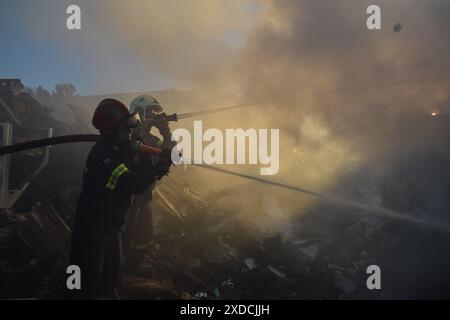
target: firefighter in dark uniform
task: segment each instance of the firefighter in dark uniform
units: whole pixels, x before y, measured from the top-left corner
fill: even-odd
[[[134,273],[140,270],[140,266],[144,258],[145,253],[150,246],[153,238],[153,219],[151,206],[152,193],[156,184],[152,184],[143,194],[133,196],[131,205],[126,224],[123,241],[126,271]],[[171,133],[168,122],[164,119],[166,115],[157,99],[148,95],[142,95],[133,99],[130,106],[131,112],[135,112],[139,114],[142,120],[142,126],[136,129],[136,133],[143,142],[147,145],[165,149],[171,149],[177,144],[171,138]],[[149,131],[154,127],[158,130],[162,139]]]
[[[71,264],[79,266],[81,271],[81,290],[72,290],[69,296],[87,299],[100,297],[109,298],[117,297],[115,288],[118,281],[121,261],[121,231],[131,200],[132,195],[142,193],[157,180],[164,176],[168,172],[171,162],[168,153],[163,152],[157,164],[147,155],[137,155],[134,151],[130,128],[136,127],[141,123],[137,113],[131,114],[125,105],[114,99],[105,99],[100,103],[95,111],[92,123],[100,131],[101,137],[89,153],[84,173],[82,190],[78,201],[72,237]]]

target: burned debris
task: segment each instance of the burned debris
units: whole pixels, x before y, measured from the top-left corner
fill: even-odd
[[[432,248],[444,248],[449,235],[434,234],[434,230],[425,230],[361,210],[344,208],[325,203],[291,214],[285,205],[285,196],[250,183],[216,191],[199,182],[202,168],[178,165],[155,189],[153,203],[155,236],[140,270],[123,270],[119,290],[121,299],[366,299],[408,297],[408,280],[420,273],[416,270],[401,273],[409,268],[403,263],[413,256],[433,258],[427,252]],[[0,262],[0,298],[23,298],[60,299],[65,280],[72,221],[81,182],[81,174],[87,147],[81,146],[37,149],[1,159]],[[341,188],[353,195],[372,203],[400,209],[407,207],[418,214],[429,205],[429,197],[423,197],[418,183],[427,179],[440,184],[445,192],[449,175],[440,169],[448,167],[447,159],[437,156],[423,157],[424,168],[414,168],[399,161],[398,168],[382,177],[367,176],[363,169],[355,174],[359,187],[355,188],[342,181]],[[0,117],[3,129],[2,144],[26,141],[52,134],[84,132],[87,127],[85,109],[70,104],[70,111],[78,115],[75,122],[65,123],[53,117],[52,111],[24,92],[20,80],[0,80]],[[374,264],[383,267],[385,283],[392,283],[381,290],[369,291],[366,285],[367,267]],[[444,284],[423,294],[446,294]],[[438,208],[444,216],[448,203]],[[434,170],[425,169],[429,163]]]
[[[1,181],[0,238],[1,245],[0,256],[1,264],[0,280],[2,289],[0,293],[1,298],[14,298],[35,297],[42,288],[44,280],[54,262],[67,251],[70,234],[70,229],[55,208],[53,198],[55,193],[47,193],[47,186],[54,184],[52,177],[45,178],[45,174],[55,168],[55,162],[50,157],[50,148],[41,148],[1,157]],[[51,109],[42,105],[24,90],[23,84],[17,79],[1,79],[0,84],[0,111],[2,126],[1,145],[6,145],[28,141],[41,137],[50,137],[55,131],[60,133],[66,131],[65,126],[51,116]],[[56,189],[62,186],[52,185]]]
[[[220,194],[203,194],[205,200],[197,202],[185,198],[180,204],[192,203],[192,208],[178,207],[176,201],[164,202],[157,212],[157,229],[154,244],[147,254],[142,273],[134,277],[124,276],[122,283],[123,289],[128,295],[123,298],[154,299],[167,297],[167,292],[180,298],[194,299],[315,299],[350,298],[377,298],[377,294],[368,295],[365,285],[366,269],[371,262],[371,252],[364,248],[372,239],[383,236],[381,230],[374,230],[374,224],[382,224],[381,219],[364,216],[347,226],[348,231],[325,234],[314,233],[314,221],[294,221],[286,216],[276,198],[264,192],[259,193],[259,206],[249,205],[241,195],[243,190],[231,189]],[[148,285],[148,290],[137,282],[136,277],[153,280]],[[178,194],[198,194],[195,190],[180,189]],[[360,243],[355,246],[352,231],[359,234]],[[155,193],[164,196],[163,185]],[[164,291],[153,282],[164,285]],[[253,215],[252,219],[248,220],[248,215]],[[173,181],[167,181],[168,186]]]

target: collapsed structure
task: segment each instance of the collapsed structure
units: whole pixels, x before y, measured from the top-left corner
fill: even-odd
[[[155,218],[156,232],[152,247],[148,252],[142,269],[131,274],[124,270],[119,294],[125,299],[309,299],[406,297],[402,287],[389,286],[382,291],[368,291],[366,285],[367,267],[375,263],[386,269],[385,282],[397,283],[395,277],[405,269],[400,251],[409,245],[420,251],[420,241],[412,239],[418,234],[438,245],[446,240],[449,235],[437,234],[430,235],[433,231],[421,230],[416,226],[404,226],[388,218],[326,204],[315,206],[298,218],[288,216],[285,211],[282,198],[268,189],[249,184],[234,186],[218,191],[197,182],[202,169],[189,166],[177,166],[155,189],[153,202]],[[81,183],[82,167],[90,145],[80,144],[73,146],[61,146],[27,151],[1,158],[0,265],[0,298],[59,298],[64,283],[73,214]],[[26,92],[19,79],[2,79],[0,83],[0,121],[2,125],[2,146],[48,136],[85,132],[89,126],[86,109],[71,103],[70,110],[75,114],[70,123],[55,119],[50,109],[42,105]],[[391,184],[411,186],[415,182],[396,172],[392,176],[365,183],[363,188],[347,188],[370,201],[388,203],[391,207],[402,206],[411,196],[397,191]],[[245,195],[250,188],[253,194],[250,200]],[[365,176],[360,174],[357,178],[364,182]],[[437,295],[443,291],[430,291]],[[429,248],[426,242],[422,249]]]

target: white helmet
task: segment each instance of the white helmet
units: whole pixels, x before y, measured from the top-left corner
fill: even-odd
[[[130,108],[131,113],[138,112],[142,119],[143,118],[152,118],[152,116],[159,113],[163,111],[163,110],[160,104],[154,97],[147,95],[142,95],[133,99],[131,103]]]

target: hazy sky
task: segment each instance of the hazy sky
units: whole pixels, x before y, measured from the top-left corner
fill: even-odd
[[[226,85],[233,84],[239,86],[239,90],[254,95],[256,91],[283,93],[289,88],[295,91],[306,86],[328,87],[357,84],[445,77],[448,69],[449,0],[422,1],[418,0],[376,0],[382,8],[383,31],[368,31],[365,26],[366,9],[371,0],[132,0],[0,0],[0,77],[21,78],[26,86],[43,85],[50,89],[58,82],[73,82],[81,94],[124,92],[188,87],[200,79],[208,85],[214,75],[230,76]],[[82,30],[71,31],[66,28],[66,7],[77,3],[81,8]],[[394,33],[391,27],[399,21],[405,26],[401,33]]]
[[[233,50],[243,45],[248,19],[242,19],[236,8],[241,7],[245,14],[258,15],[258,6],[249,1],[209,1],[198,0],[182,2],[178,1],[148,1],[98,0],[94,1],[54,0],[0,0],[0,77],[9,78],[21,78],[26,86],[42,85],[50,89],[58,82],[73,82],[81,94],[86,94],[164,89],[177,87],[180,83],[179,74],[186,76],[204,63],[213,63],[205,58],[206,54],[214,56],[213,50]],[[66,29],[66,7],[71,4],[79,4],[82,12],[82,31],[70,31]],[[197,49],[183,52],[183,41],[192,41]],[[134,41],[143,43],[143,50],[129,50],[130,46],[137,47]],[[170,65],[163,61],[165,55],[169,56]],[[166,41],[154,40],[161,34]],[[216,17],[221,14],[227,18],[221,21]],[[179,60],[179,65],[173,64],[173,60]],[[201,17],[203,13],[209,20]]]

